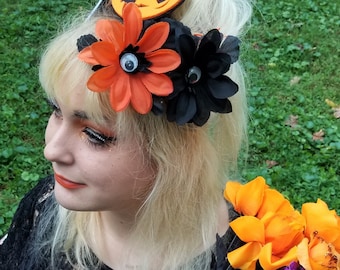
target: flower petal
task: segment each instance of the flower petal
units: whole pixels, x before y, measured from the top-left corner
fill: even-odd
[[[272,243],[268,243],[262,247],[260,254],[259,260],[261,265],[263,269],[270,270],[275,270],[288,265],[293,261],[297,261],[296,255],[297,251],[297,247],[295,246],[291,248],[288,252],[281,257],[277,257],[273,255],[272,254]]]
[[[278,211],[283,212],[291,212],[294,210],[292,206],[288,200],[284,198],[284,196],[276,190],[272,189],[266,189],[264,193],[264,198],[263,203],[260,208],[257,216],[260,218],[264,216],[265,214],[269,212],[273,212],[274,213]]]
[[[310,263],[309,256],[308,239],[306,238],[304,238],[299,244],[297,247],[297,257],[300,264],[302,266],[307,270],[312,270]]]
[[[175,69],[180,65],[181,59],[180,57],[175,51],[166,49],[161,49],[146,55],[146,59],[152,63],[152,64],[148,69],[153,72],[158,74],[163,73],[165,73],[171,71]]]
[[[210,77],[214,79],[222,75],[228,71],[230,67],[230,64],[231,60],[229,55],[224,53],[215,53],[209,57],[209,61],[208,61],[206,66],[207,72],[209,76]]]
[[[210,111],[214,112],[225,113],[230,112],[232,111],[232,107],[230,101],[227,99],[220,99],[214,98],[212,94],[210,93],[209,88],[207,84],[200,83],[196,83],[192,88],[193,88],[193,92],[196,93],[196,97],[198,110],[200,114],[200,116],[204,121],[204,117],[209,117],[210,115]],[[207,118],[206,118],[204,123],[203,124],[209,119]]]
[[[170,29],[170,27],[168,23],[164,22],[160,22],[154,24],[147,28],[141,39],[137,42],[136,46],[140,47],[139,48],[139,52],[149,53],[158,49],[163,45],[168,37]]]
[[[194,56],[196,47],[195,42],[191,35],[187,35],[183,34],[178,37],[178,50],[182,58],[182,65],[184,65],[188,68],[190,68],[193,64],[194,60]]]
[[[340,255],[332,244],[326,242],[321,238],[317,236],[319,235],[314,235],[309,241],[305,238],[302,242],[298,247],[298,255],[299,259],[305,259],[304,263],[308,266],[306,269],[317,269],[319,270],[340,269]],[[306,248],[307,242],[308,244],[308,248]]]
[[[186,95],[182,94],[177,104],[176,119],[176,123],[180,125],[184,124],[190,121],[196,112],[197,110],[197,106],[195,98],[191,95],[190,94]]]
[[[302,205],[302,209],[301,211],[302,215],[306,218],[306,224],[307,222],[305,234],[309,238],[314,232],[318,232],[318,236],[322,237],[326,242],[332,242],[337,240],[340,236],[340,230],[338,226],[338,221],[336,216],[333,211],[330,211],[326,203],[319,199],[316,203],[306,203]]]
[[[108,90],[110,87],[116,80],[115,74],[117,73],[117,67],[112,65],[112,66],[105,67],[98,70],[92,74],[87,83],[87,87],[91,90],[97,92],[102,92]]]
[[[216,99],[224,99],[232,96],[236,94],[238,90],[238,85],[229,78],[230,77],[225,76],[221,76],[215,79],[208,79],[207,82],[210,92]]]
[[[136,74],[140,79],[143,83],[147,90],[153,94],[159,96],[166,96],[173,92],[173,85],[171,80],[167,75],[163,74],[148,73],[145,73],[141,74]]]
[[[92,53],[93,57],[97,60],[100,65],[107,66],[115,64],[119,66],[118,61],[119,55],[116,54],[115,50],[116,50],[113,44],[108,42],[103,41],[101,42],[97,42],[93,44],[90,46]]]
[[[175,97],[180,93],[183,91],[185,91],[187,87],[187,83],[185,79],[185,78],[182,73],[178,72],[173,72],[171,75],[171,79],[173,83],[174,89],[173,93],[169,95],[169,99],[171,99]]]
[[[266,187],[264,178],[262,177],[258,177],[253,180],[249,182],[241,187],[237,194],[236,203],[238,209],[241,209],[241,213],[245,215],[255,216],[260,208],[262,204],[264,195],[264,191]]]
[[[224,191],[224,195],[225,199],[226,199],[230,202],[231,202],[234,208],[238,213],[239,211],[236,207],[236,195],[241,186],[242,186],[241,183],[232,181],[228,181],[226,184],[225,190]]]
[[[146,114],[151,111],[152,105],[152,96],[151,94],[145,86],[142,81],[139,75],[140,74],[135,74],[135,76],[130,76],[131,88],[131,103],[132,107],[139,113],[142,114]]]
[[[265,241],[265,228],[263,222],[257,218],[252,216],[242,216],[230,222],[230,226],[236,234],[242,241],[247,242],[258,242],[264,245]]]
[[[79,59],[87,63],[88,64],[93,65],[97,65],[99,64],[98,60],[94,58],[92,51],[90,47],[90,46],[85,48],[79,52],[78,57]]]
[[[237,61],[239,56],[239,47],[240,41],[237,37],[228,35],[230,36],[228,36],[226,37],[218,51],[226,53],[231,57],[231,63],[233,63]]]
[[[303,233],[305,226],[305,220],[301,214],[297,211],[292,210],[291,212],[281,212],[277,213],[273,212],[268,212],[261,220],[265,226],[265,240],[272,243],[272,254],[279,256],[286,253],[291,247],[296,245],[304,238]]]
[[[195,114],[197,110],[195,97],[189,93],[183,91],[179,93],[177,97],[169,101],[168,106],[167,113],[167,117],[169,121],[176,121],[177,124],[182,125],[189,122],[193,117]]]
[[[212,29],[205,35],[203,37],[200,43],[198,52],[196,53],[200,54],[196,57],[206,56],[210,54],[214,54],[218,49],[220,45],[222,40],[221,33],[216,29]]]
[[[256,264],[261,248],[261,244],[260,244],[256,242],[250,242],[252,243],[247,243],[244,245],[228,253],[227,256],[228,260],[234,269],[240,269],[255,270]]]
[[[141,15],[140,11],[136,5],[132,2],[126,4],[123,10],[123,19],[125,27],[125,29],[124,34],[125,32],[124,48],[131,44],[131,45],[135,45],[136,44],[142,30],[143,24]]]
[[[115,77],[114,83],[115,81],[115,83],[111,85],[110,94],[110,103],[113,109],[117,112],[118,112],[122,111],[126,109],[130,102],[131,96],[131,87],[129,76],[127,75],[123,72],[118,72],[117,77],[119,77],[118,81]]]
[[[120,51],[124,49],[123,38],[124,28],[123,24],[116,20],[112,20],[102,19],[97,22],[95,32],[96,30],[96,35],[103,41],[109,42],[115,45],[115,47],[118,47]]]
[[[197,126],[203,126],[208,120],[210,116],[210,111],[214,111],[212,108],[220,101],[211,99],[211,94],[210,96],[208,92],[202,91],[202,88],[199,84],[195,87],[195,90],[197,90],[196,94],[196,99],[197,111],[192,120]],[[201,90],[197,89],[201,88]]]

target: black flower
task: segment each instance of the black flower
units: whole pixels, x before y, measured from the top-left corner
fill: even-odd
[[[167,117],[169,121],[175,121],[179,124],[184,124],[190,122],[200,126],[206,123],[210,116],[210,112],[227,113],[232,112],[232,106],[228,98],[234,95],[238,90],[237,84],[224,74],[229,70],[231,64],[238,60],[239,48],[239,40],[235,37],[229,36],[222,42],[223,36],[216,28],[210,31],[199,40],[190,34],[181,34],[177,39],[177,50],[181,56],[181,64],[179,68],[169,74],[174,84],[174,92],[168,97],[167,106]]]

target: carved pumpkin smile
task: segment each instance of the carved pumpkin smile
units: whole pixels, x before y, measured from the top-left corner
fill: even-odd
[[[112,5],[116,13],[121,17],[122,17],[123,11],[124,6],[129,2],[133,2],[138,6],[140,11],[141,11],[142,17],[143,20],[153,18],[155,18],[167,12],[172,10],[183,2],[185,0],[165,0],[161,1],[157,0],[138,0],[132,1],[116,0],[112,0]]]

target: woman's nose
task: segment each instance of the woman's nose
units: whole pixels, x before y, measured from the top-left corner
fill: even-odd
[[[53,125],[49,122],[46,129],[45,136],[45,142],[46,144],[44,150],[44,155],[46,159],[52,162],[67,164],[72,164],[74,161],[74,144],[72,141],[72,136],[68,130],[67,126],[62,125],[58,127],[53,127]]]

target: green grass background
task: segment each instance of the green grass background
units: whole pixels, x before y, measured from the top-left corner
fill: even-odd
[[[325,200],[332,209],[340,210],[340,127],[340,119],[336,119],[331,108],[325,102],[326,98],[340,105],[339,46],[339,3],[319,0],[287,0],[283,1],[267,0],[260,0],[255,3],[254,16],[251,27],[242,44],[242,60],[248,75],[249,89],[248,93],[250,114],[249,131],[249,151],[246,157],[247,163],[240,163],[241,175],[245,182],[259,175],[264,176],[269,184],[284,193],[298,209],[303,202],[314,201],[318,198]],[[37,69],[40,55],[49,39],[58,32],[60,24],[77,11],[84,11],[94,6],[96,1],[46,0],[30,1],[28,0],[0,1],[0,61],[1,65],[0,82],[0,115],[1,119],[0,154],[0,236],[5,233],[20,199],[42,177],[50,173],[50,164],[43,159],[44,129],[49,115],[49,111],[43,100],[43,94],[38,82]],[[321,130],[325,133],[322,140],[313,140],[313,134]],[[297,117],[296,125],[292,128],[287,123],[291,116]]]

